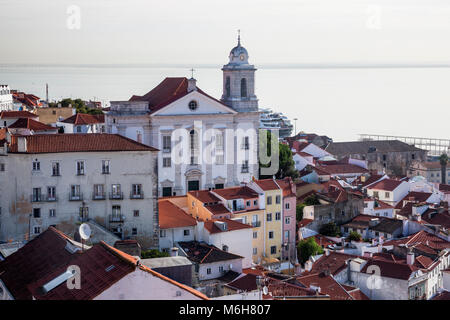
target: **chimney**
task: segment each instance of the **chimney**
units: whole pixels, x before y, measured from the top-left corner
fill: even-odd
[[[171,247],[170,255],[171,257],[175,257],[178,256],[178,249],[177,247],[173,247],[172,249]]]
[[[191,91],[197,90],[196,83],[196,79],[192,78],[191,78],[189,79],[188,80],[188,86],[187,91],[189,92],[193,92]]]
[[[415,256],[413,252],[411,251],[410,250],[407,254],[407,264],[409,265],[413,265],[415,260]]]
[[[326,257],[327,256],[331,255],[330,254],[330,251],[327,247],[326,249],[324,249]]]
[[[310,290],[314,292],[318,295],[321,291],[321,288],[319,286],[311,285],[310,286]]]

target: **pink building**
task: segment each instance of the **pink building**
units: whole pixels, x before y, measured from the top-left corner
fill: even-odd
[[[289,249],[291,259],[295,259],[296,253],[295,247],[296,233],[296,185],[292,181],[290,177],[283,179],[279,179],[275,181],[283,191],[283,234],[282,243],[288,245],[287,247],[283,247],[282,256],[283,259],[289,259]]]

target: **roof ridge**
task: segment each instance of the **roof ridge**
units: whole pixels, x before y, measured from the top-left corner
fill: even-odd
[[[104,241],[100,241],[100,244],[108,251],[123,261],[135,267],[139,265],[138,262],[138,260],[130,255],[120,250],[109,245],[105,242]]]

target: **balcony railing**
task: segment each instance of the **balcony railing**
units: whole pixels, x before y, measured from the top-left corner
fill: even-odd
[[[110,214],[109,217],[109,222],[116,223],[123,223],[125,219],[125,216],[124,215],[116,214]]]
[[[142,192],[138,194],[131,192],[130,195],[130,199],[144,199],[144,193]]]
[[[114,200],[122,200],[123,198],[123,192],[110,192],[109,195],[109,199]]]
[[[93,192],[92,196],[92,200],[105,200],[106,198],[106,196],[105,192]]]
[[[87,215],[79,215],[78,219],[79,219],[80,222],[87,222],[89,220],[89,216]]]
[[[163,148],[163,153],[171,153],[171,148]]]
[[[69,193],[69,201],[83,201],[83,195],[82,193],[76,194]]]
[[[241,169],[241,173],[248,173],[249,171],[249,167],[247,166],[242,166]]]
[[[261,225],[261,221],[254,221],[251,223],[252,227],[260,227]]]
[[[58,200],[56,194],[55,196],[49,195],[44,195],[40,194],[42,195],[32,195],[30,196],[31,202],[55,202]]]

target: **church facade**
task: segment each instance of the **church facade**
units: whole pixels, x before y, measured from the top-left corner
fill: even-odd
[[[238,38],[238,45],[230,51],[229,64],[223,65],[223,94],[220,100],[213,98],[198,87],[195,78],[166,78],[160,84],[143,96],[133,96],[127,101],[111,101],[110,110],[105,118],[106,132],[117,133],[160,150],[158,158],[158,196],[184,195],[190,190],[217,189],[238,185],[242,182],[250,182],[253,177],[258,178],[258,139],[259,119],[258,102],[255,92],[255,66],[248,64],[248,54]]]

